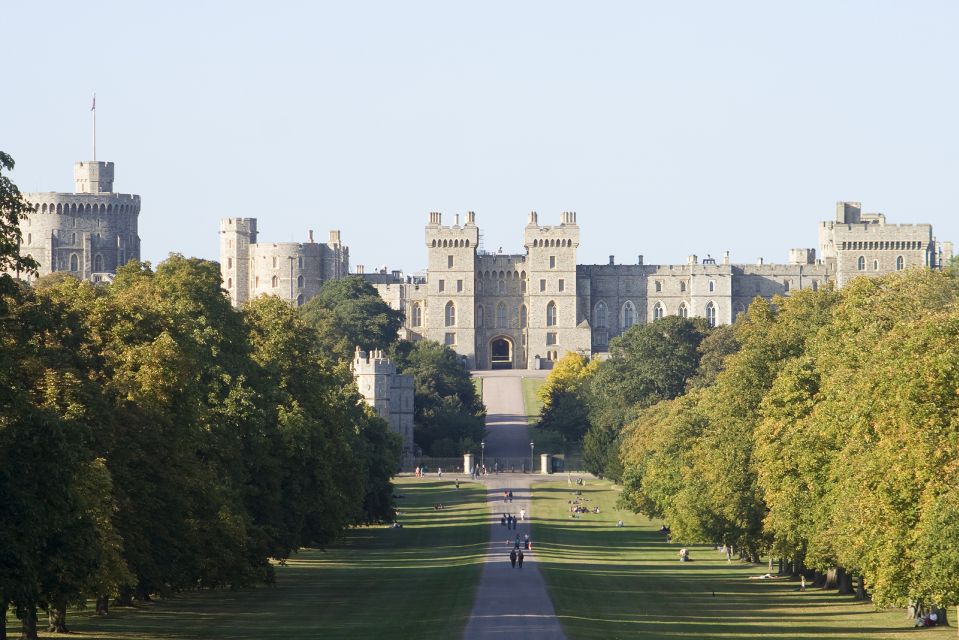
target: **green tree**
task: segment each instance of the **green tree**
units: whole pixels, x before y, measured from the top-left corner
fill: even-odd
[[[403,313],[391,308],[379,295],[374,287],[360,277],[352,276],[344,279],[327,281],[317,296],[301,307],[301,312],[307,323],[315,329],[322,350],[333,358],[346,361],[352,360],[356,346],[366,350],[386,350],[398,340],[398,333],[403,321]]]
[[[433,341],[420,341],[413,343],[404,341],[397,344],[392,353],[393,361],[401,373],[414,376],[414,438],[417,445],[430,455],[439,456],[457,456],[466,451],[474,450],[485,434],[485,409],[473,386],[469,372],[462,358],[450,348]]]
[[[39,266],[33,258],[19,254],[22,237],[20,222],[31,209],[31,205],[25,201],[16,185],[2,172],[14,170],[15,163],[13,158],[0,150],[0,271],[10,271],[17,273],[34,274]],[[11,293],[13,286],[12,278],[7,274],[0,274],[0,292]]]
[[[590,379],[599,367],[599,362],[575,352],[570,352],[558,361],[537,393],[543,403],[543,409],[536,425],[538,429],[560,433],[567,442],[578,442],[582,440],[589,427],[587,400]]]

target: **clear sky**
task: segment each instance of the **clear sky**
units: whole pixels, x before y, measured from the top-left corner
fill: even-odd
[[[91,94],[97,93],[98,159],[116,162],[116,191],[141,194],[140,232],[144,259],[157,262],[173,251],[218,260],[218,222],[221,217],[258,217],[261,241],[304,241],[310,228],[322,239],[336,227],[351,250],[351,263],[416,271],[425,266],[424,228],[429,211],[441,211],[449,224],[454,214],[474,210],[488,249],[520,252],[527,213],[537,209],[541,224],[557,224],[562,210],[577,211],[582,233],[579,263],[624,262],[683,263],[689,253],[718,255],[730,249],[733,262],[786,261],[788,247],[816,247],[818,221],[833,217],[837,200],[855,200],[893,222],[932,223],[940,240],[959,240],[959,3],[955,2],[428,2],[20,2],[3,7],[4,82],[0,102],[0,146],[18,162],[13,178],[24,191],[72,191],[72,163],[91,158]]]

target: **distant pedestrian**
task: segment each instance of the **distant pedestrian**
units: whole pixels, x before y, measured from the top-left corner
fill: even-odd
[[[438,468],[437,472],[438,478],[442,478],[442,469],[440,468]]]
[[[416,478],[419,478],[421,473],[420,468],[421,467],[417,466],[414,473]]]
[[[806,589],[806,580],[804,575],[801,575],[800,591],[805,591]]]
[[[520,550],[518,554],[518,563],[520,570],[523,566],[524,558],[524,554],[522,550]]]
[[[509,502],[512,503],[513,499],[513,494],[512,490],[509,490],[508,495]]]
[[[518,557],[515,549],[514,549],[510,552],[509,556],[512,568],[516,567]]]
[[[508,498],[508,491],[506,490],[504,490],[504,503],[507,502]]]
[[[520,519],[523,521],[525,521],[526,514],[526,510],[525,509],[521,509],[520,514]]]

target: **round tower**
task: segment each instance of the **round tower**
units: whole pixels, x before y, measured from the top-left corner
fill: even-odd
[[[30,255],[40,264],[39,273],[44,275],[57,271],[67,271],[81,278],[97,282],[111,281],[118,268],[129,260],[140,260],[140,239],[138,235],[138,218],[141,204],[140,195],[113,193],[114,162],[77,162],[74,166],[74,193],[42,192],[25,193],[24,197],[34,208],[22,225],[23,239],[22,252]]]

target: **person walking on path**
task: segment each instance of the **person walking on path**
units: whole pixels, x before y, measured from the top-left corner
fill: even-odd
[[[524,560],[524,554],[522,550],[520,550],[518,554],[517,560],[518,562],[519,568],[522,569]]]
[[[525,509],[521,509],[520,512],[520,519],[523,521],[525,521],[526,511]]]
[[[513,494],[512,490],[509,490],[508,494],[509,502],[512,503],[513,499]]]
[[[511,551],[509,556],[512,568],[515,568],[517,563],[517,557],[518,559],[517,553],[515,549],[511,550]]]

